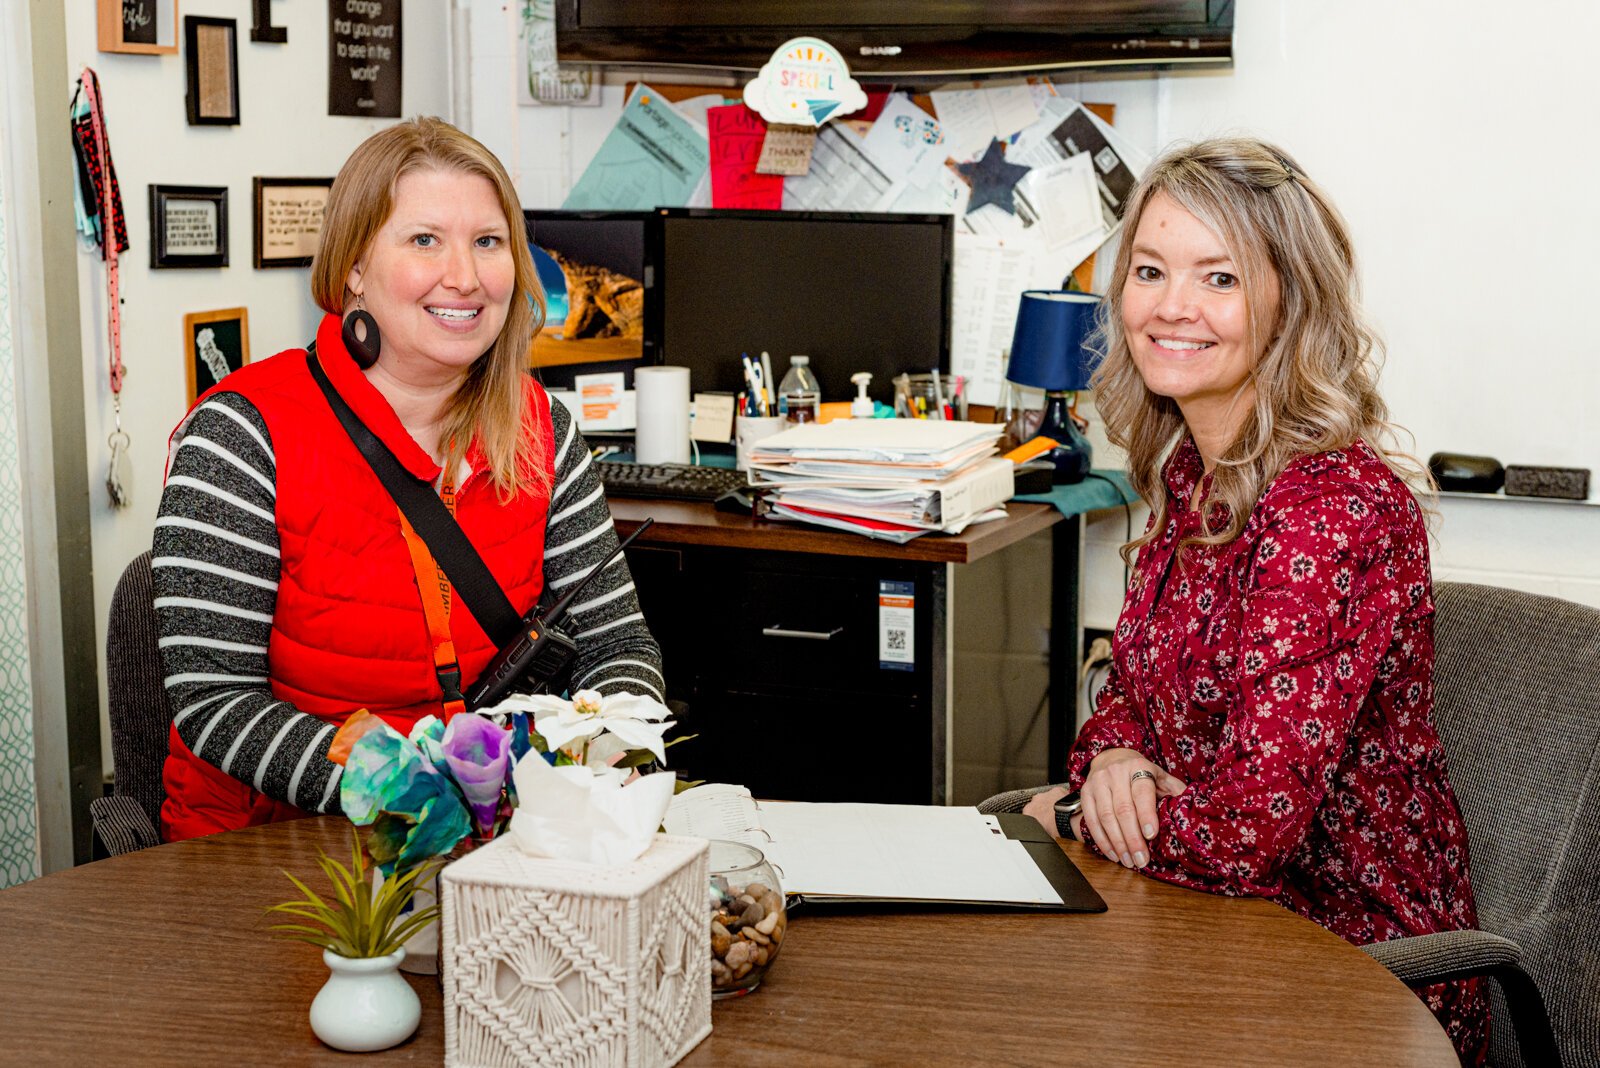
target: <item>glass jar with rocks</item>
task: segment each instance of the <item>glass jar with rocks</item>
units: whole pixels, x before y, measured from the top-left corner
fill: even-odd
[[[786,934],[787,919],[783,893],[775,871],[760,850],[742,843],[714,840],[709,845],[712,963],[712,989],[714,998],[740,996],[755,989],[774,962]]]

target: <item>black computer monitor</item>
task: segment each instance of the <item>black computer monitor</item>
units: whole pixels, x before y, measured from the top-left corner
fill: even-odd
[[[653,362],[652,344],[647,335],[645,317],[650,301],[648,257],[652,243],[647,233],[656,224],[653,212],[524,210],[525,225],[547,295],[550,310],[546,324],[535,338],[533,360],[538,377],[550,388],[571,389],[574,375],[622,371],[631,387],[632,371],[640,362]],[[567,316],[581,301],[567,286],[567,273],[537,253],[538,248],[558,255],[590,290],[580,299],[588,305],[576,332]],[[603,282],[604,292],[592,285]],[[609,316],[600,305],[613,309]],[[637,304],[638,319],[631,314]]]
[[[692,390],[737,392],[745,387],[739,354],[771,353],[774,376],[781,380],[792,354],[807,354],[827,400],[846,400],[856,393],[849,376],[858,371],[872,372],[871,396],[888,403],[893,397],[892,378],[903,372],[949,371],[953,218],[948,215],[691,209],[659,209],[650,259],[655,269],[646,332],[658,362],[690,367]]]

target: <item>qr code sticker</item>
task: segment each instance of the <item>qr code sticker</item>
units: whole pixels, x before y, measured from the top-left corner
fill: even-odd
[[[890,629],[886,631],[887,637],[887,647],[889,650],[902,651],[906,649],[907,633],[904,629]]]

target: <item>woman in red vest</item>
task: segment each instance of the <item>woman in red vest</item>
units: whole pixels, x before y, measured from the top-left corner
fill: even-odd
[[[1069,756],[1069,783],[1035,797],[1026,810],[1052,831],[1154,878],[1207,892],[1268,897],[1357,944],[1477,926],[1465,831],[1432,720],[1433,604],[1425,518],[1405,478],[1427,479],[1397,448],[1377,383],[1376,342],[1361,320],[1352,242],[1325,193],[1282,151],[1256,141],[1223,139],[1175,149],[1151,166],[1129,199],[1104,328],[1106,354],[1093,382],[1111,440],[1127,450],[1131,478],[1153,514],[1144,534],[1123,550],[1138,556],[1114,639],[1114,668]],[[1483,1060],[1488,1006],[1477,979],[1419,990],[1468,1064]]]
[[[312,349],[291,349],[237,371],[199,400],[173,435],[152,560],[173,728],[165,774],[164,837],[173,840],[316,812],[339,812],[339,768],[325,756],[335,730],[351,712],[365,707],[404,732],[425,714],[448,715],[459,707],[457,687],[477,678],[496,650],[341,425],[313,375],[313,360],[337,394],[410,473],[434,485],[519,615],[531,610],[544,590],[567,590],[618,544],[607,505],[574,420],[525,371],[544,308],[513,184],[498,160],[478,142],[441,120],[424,118],[389,127],[357,147],[330,190],[311,291],[324,313]],[[664,697],[659,650],[642,618],[626,561],[619,557],[579,596],[566,628],[579,645],[571,676],[573,687]]]

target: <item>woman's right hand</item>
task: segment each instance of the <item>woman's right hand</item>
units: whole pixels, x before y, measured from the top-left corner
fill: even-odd
[[[1083,802],[1083,825],[1106,855],[1129,868],[1142,868],[1149,860],[1145,844],[1155,837],[1158,827],[1157,798],[1164,796],[1176,796],[1186,790],[1186,784],[1135,750],[1124,748],[1112,748],[1101,752],[1091,763],[1080,794]]]

